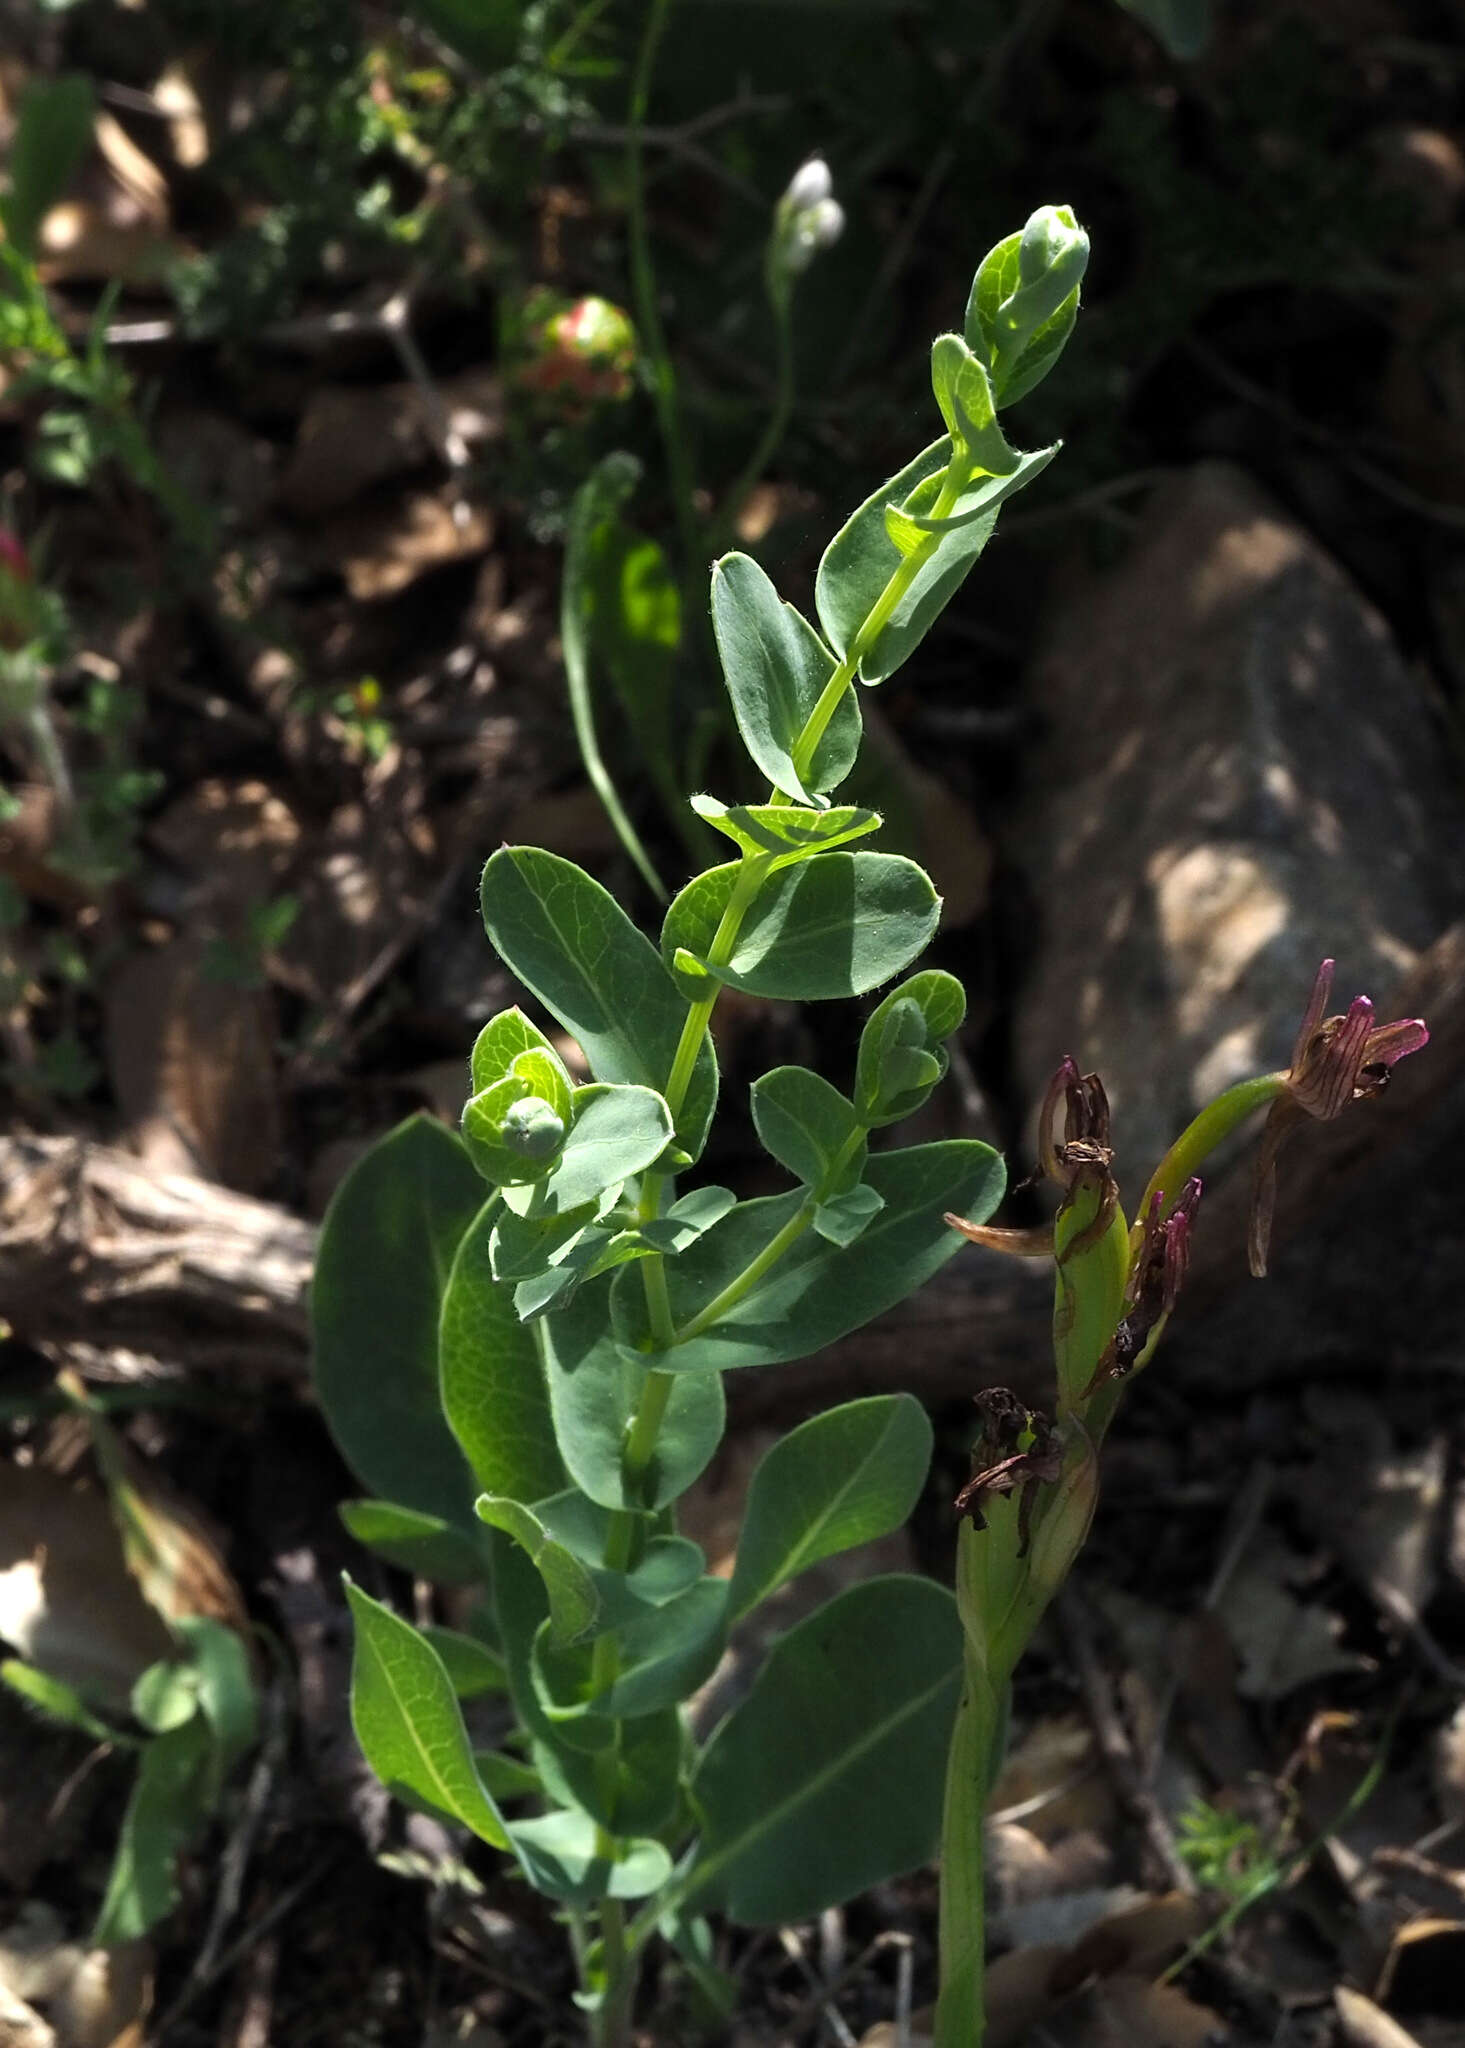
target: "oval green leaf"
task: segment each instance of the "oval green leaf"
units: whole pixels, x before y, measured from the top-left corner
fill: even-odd
[[[427,1116],[415,1116],[382,1139],[347,1173],[323,1220],[311,1295],[315,1385],[330,1431],[351,1467],[374,1493],[472,1530],[473,1479],[442,1412],[438,1386],[438,1328],[444,1287],[459,1241],[483,1203],[483,1186],[458,1138]]]
[[[446,1281],[440,1319],[440,1378],[442,1411],[481,1490],[528,1503],[563,1489],[567,1478],[556,1445],[544,1372],[533,1333],[516,1316],[511,1283],[495,1281],[491,1267],[491,1242],[500,1204],[495,1196],[485,1203],[463,1234]]]
[[[809,1419],[771,1447],[755,1470],[749,1491],[732,1583],[731,1620],[738,1619],[814,1563],[890,1532],[904,1524],[924,1485],[932,1447],[932,1429],[922,1405],[906,1393],[854,1401]]]
[[[352,1722],[363,1754],[383,1784],[414,1802],[462,1822],[483,1840],[503,1849],[511,1845],[500,1814],[479,1778],[452,1682],[438,1654],[412,1627],[346,1579],[345,1585],[356,1628],[351,1697]]]
[[[509,967],[583,1047],[597,1079],[661,1089],[669,1077],[687,1008],[656,952],[607,891],[569,861],[535,848],[504,848],[487,862],[481,884],[482,913],[489,939]],[[705,1036],[677,1126],[677,1142],[694,1158],[700,1153],[715,1104],[718,1074],[710,1040]]]
[[[691,1789],[704,1823],[701,1852],[684,1894],[701,1908],[718,1903],[738,1922],[775,1925],[805,1919],[929,1860],[939,1837],[945,1762],[961,1676],[961,1630],[951,1596],[929,1580],[891,1576],[852,1587],[777,1640],[747,1697],[723,1723],[701,1758]]]
[[[820,854],[768,877],[745,917],[729,961],[716,965],[706,958],[740,869],[737,862],[705,872],[679,893],[667,914],[661,940],[664,959],[671,964],[680,948],[693,955],[715,979],[752,995],[789,1000],[824,1000],[868,992],[896,974],[924,950],[939,920],[940,904],[926,873],[913,862],[897,855],[837,852]]]

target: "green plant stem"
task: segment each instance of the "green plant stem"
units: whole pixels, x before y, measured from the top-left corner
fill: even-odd
[[[841,699],[857,672],[860,661],[888,622],[920,572],[939,547],[942,535],[931,532],[900,562],[852,640],[845,657],[831,675],[801,733],[792,753],[800,778],[807,777],[818,746]],[[929,517],[938,520],[948,517],[970,479],[971,469],[954,454]]]
[[[1000,1697],[970,1636],[964,1637],[964,1681],[949,1754],[943,1814],[939,1920],[940,1982],[935,2021],[934,2048],[980,2048],[984,2033],[985,1923],[984,1827],[989,1788],[994,1774],[1001,1720]],[[964,1525],[959,1540],[959,1572],[962,1550],[971,1550],[977,1532]]]
[[[596,2016],[595,2034],[596,2048],[629,2048],[631,2037],[631,2015],[636,1982],[636,1973],[627,1949],[624,1906],[620,1900],[607,1897],[600,1902],[601,1961],[605,1982],[603,2001]]]
[[[1156,1192],[1164,1193],[1167,1214],[1208,1155],[1258,1109],[1269,1105],[1286,1091],[1287,1074],[1272,1073],[1237,1083],[1223,1091],[1197,1114],[1164,1156],[1146,1188],[1135,1220],[1142,1221]]]

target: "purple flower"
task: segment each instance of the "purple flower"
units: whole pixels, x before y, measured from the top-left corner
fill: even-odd
[[[1346,1014],[1324,1016],[1333,983],[1335,961],[1326,958],[1320,965],[1295,1044],[1284,1088],[1268,1115],[1254,1169],[1248,1247],[1251,1270],[1258,1277],[1264,1276],[1275,1201],[1277,1156],[1286,1138],[1306,1117],[1331,1121],[1353,1102],[1369,1100],[1384,1092],[1397,1061],[1427,1045],[1430,1032],[1419,1018],[1376,1025],[1372,1001],[1366,996],[1355,997]]]

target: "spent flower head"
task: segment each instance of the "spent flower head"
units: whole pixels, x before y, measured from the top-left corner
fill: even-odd
[[[1325,1015],[1333,983],[1335,961],[1326,958],[1320,965],[1298,1033],[1284,1085],[1266,1120],[1254,1169],[1248,1247],[1252,1273],[1264,1276],[1275,1201],[1277,1157],[1286,1138],[1306,1117],[1329,1122],[1354,1102],[1370,1100],[1383,1092],[1398,1061],[1428,1044],[1429,1030],[1420,1018],[1377,1024],[1372,1000],[1357,995],[1344,1014]]]

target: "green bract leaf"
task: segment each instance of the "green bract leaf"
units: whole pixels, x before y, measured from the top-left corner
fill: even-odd
[[[548,1598],[552,1635],[557,1644],[571,1644],[595,1628],[599,1612],[599,1601],[588,1569],[574,1553],[552,1539],[537,1515],[520,1502],[485,1494],[475,1504],[481,1519],[512,1537],[528,1554],[544,1582]]]
[[[988,475],[1010,477],[1020,461],[1019,453],[1011,448],[998,424],[992,390],[987,371],[959,334],[938,336],[932,349],[932,389],[957,452]]]
[[[686,1009],[657,953],[608,893],[572,863],[538,849],[506,848],[489,859],[481,883],[482,908],[488,936],[507,965],[581,1044],[598,1079],[661,1089],[670,1073]],[[716,1099],[717,1073],[709,1039],[704,1040],[677,1127],[677,1141],[694,1158],[700,1153]]]
[[[563,1083],[563,1114],[568,1122],[571,1081],[550,1042],[519,1008],[514,1007],[497,1014],[484,1025],[476,1038],[470,1059],[471,1093],[477,1094],[505,1078],[521,1054],[535,1052],[547,1057],[559,1070]],[[557,1099],[545,1089],[540,1089],[552,1102]]]
[[[979,1222],[991,1215],[1001,1197],[1005,1177],[999,1155],[976,1141],[954,1140],[870,1156],[864,1179],[885,1202],[856,1245],[842,1250],[810,1230],[695,1342],[650,1355],[647,1362],[685,1377],[738,1366],[776,1364],[806,1356],[869,1322],[923,1285],[965,1241],[942,1220],[948,1210]],[[674,1326],[682,1330],[798,1213],[808,1197],[800,1192],[740,1204],[711,1236],[666,1269]],[[613,1302],[623,1343],[638,1345],[648,1341],[640,1293],[616,1289]]]
[[[705,958],[740,871],[737,863],[709,870],[686,886],[669,909],[662,933],[663,956],[672,964],[679,949],[693,954],[716,980],[755,995],[794,1000],[831,999],[869,991],[898,972],[925,948],[939,920],[940,905],[926,873],[913,862],[897,855],[821,853],[767,878],[746,914],[730,959],[721,965]]]
[[[575,1731],[590,1749],[609,1745],[613,1739],[613,1723],[663,1711],[689,1697],[716,1666],[726,1639],[728,1588],[726,1580],[704,1577],[674,1599],[638,1615],[614,1631],[618,1652],[617,1675],[607,1689],[595,1690],[593,1650],[588,1646],[557,1649],[546,1633],[541,1633],[534,1652],[534,1670],[545,1713],[569,1734],[570,1721],[586,1724]],[[602,1733],[588,1725],[599,1722]]]
[[[939,1835],[946,1752],[960,1684],[961,1632],[951,1596],[928,1580],[891,1576],[855,1586],[777,1639],[750,1692],[714,1735],[693,1778],[692,1795],[704,1823],[701,1853],[688,1889],[700,1907],[716,1902],[743,1923],[778,1924],[804,1919],[929,1860]]]
[[[719,655],[738,729],[752,759],[775,787],[811,803],[815,793],[836,786],[853,764],[859,741],[859,708],[848,692],[819,745],[806,779],[801,777],[793,761],[796,745],[809,716],[834,671],[836,660],[795,607],[782,601],[767,574],[748,556],[734,552],[714,564],[711,596],[712,614]]]
[[[695,813],[747,852],[774,856],[770,871],[828,850],[878,829],[882,821],[876,812],[851,806],[819,811],[790,805],[727,806],[707,795],[694,795],[689,801]]]
[[[459,1701],[507,1691],[508,1677],[505,1661],[477,1637],[437,1625],[425,1625],[420,1632],[439,1657]]]
[[[347,1174],[328,1209],[321,1232],[311,1296],[315,1386],[331,1432],[353,1470],[377,1494],[471,1529],[474,1485],[443,1414],[438,1394],[438,1327],[443,1288],[459,1241],[483,1202],[483,1185],[459,1140],[434,1120],[417,1115],[378,1142]]]
[[[836,652],[847,658],[858,633],[910,549],[897,544],[886,527],[886,507],[893,503],[906,512],[921,484],[941,478],[953,455],[951,439],[943,436],[870,496],[829,543],[817,572],[816,599],[821,624]],[[951,531],[944,530],[883,627],[861,651],[858,672],[864,682],[874,684],[887,679],[913,652],[983,551],[1003,501],[1034,478],[1057,451],[1055,447],[1022,456],[1011,476],[983,479],[963,493],[949,511]],[[928,498],[917,499],[912,515],[927,516],[936,494],[933,488]]]
[[[515,1212],[533,1221],[561,1218],[595,1201],[601,1194],[651,1165],[662,1154],[672,1136],[672,1117],[661,1095],[649,1087],[600,1083],[574,1090],[571,1130],[545,1179],[505,1194]]]
[[[535,1095],[528,1080],[512,1072],[467,1100],[461,1118],[461,1137],[476,1171],[493,1186],[507,1186],[531,1183],[549,1176],[566,1136],[566,1119],[547,1101]]]
[[[862,1034],[856,1071],[855,1108],[861,1122],[873,1129],[898,1121],[920,1107],[948,1067],[944,1042],[958,1030],[965,1016],[965,995],[959,980],[941,970],[923,970],[889,993],[870,1016]]]
[[[500,1203],[491,1197],[462,1235],[444,1289],[440,1329],[440,1382],[442,1411],[480,1488],[495,1495],[530,1503],[563,1488],[567,1477],[557,1450],[543,1368],[533,1335],[517,1320],[511,1285],[493,1280],[490,1248]]]
[[[503,1849],[511,1846],[502,1818],[479,1778],[453,1686],[441,1659],[418,1632],[347,1580],[344,1584],[356,1627],[351,1699],[352,1722],[363,1754],[382,1783],[412,1803],[462,1822],[483,1840]]]
[[[208,1725],[200,1714],[145,1744],[122,1824],[107,1888],[91,1937],[93,1946],[108,1947],[135,1940],[171,1911],[177,1900],[175,1862],[204,1816],[203,1791],[211,1743]]]
[[[1079,288],[1088,261],[1089,240],[1068,208],[1038,208],[1022,230],[1006,238],[991,250],[976,273],[964,318],[964,338],[990,371],[997,404],[1005,408],[1032,389],[1051,369],[1073,329],[1079,302]]]
[[[626,1497],[623,1468],[625,1434],[645,1387],[645,1367],[618,1345],[610,1326],[608,1276],[585,1287],[570,1306],[542,1324],[552,1414],[561,1455],[573,1481],[593,1500],[608,1508],[657,1509],[678,1497],[706,1467],[721,1440],[725,1419],[722,1387],[715,1373],[681,1378],[673,1390],[658,1437],[644,1499]],[[737,1210],[718,1229],[667,1269],[673,1273],[733,1225]],[[947,1229],[954,1248],[961,1240]]]
[[[811,1418],[771,1447],[757,1467],[749,1490],[732,1583],[730,1619],[736,1621],[794,1577],[818,1561],[871,1540],[903,1525],[919,1497],[930,1461],[932,1431],[922,1406],[907,1394],[857,1400]]]
[[[670,1854],[657,1840],[616,1841],[617,1860],[611,1861],[600,1854],[595,1822],[585,1813],[568,1810],[513,1824],[510,1831],[527,1875],[538,1890],[565,1903],[587,1907],[606,1897],[634,1900],[655,1893],[669,1880],[672,1868]]]
[[[615,1836],[646,1834],[663,1826],[676,1806],[683,1737],[675,1708],[624,1723],[615,1751],[595,1754],[568,1744],[542,1710],[530,1671],[533,1646],[546,1614],[544,1587],[520,1548],[501,1538],[495,1573],[495,1597],[518,1719],[530,1736],[532,1758],[552,1799],[584,1810]]]
[[[416,1576],[447,1584],[473,1584],[485,1574],[487,1560],[483,1548],[470,1536],[437,1517],[379,1500],[366,1499],[343,1502],[337,1510],[348,1532],[358,1541],[391,1564]]]
[[[854,1243],[884,1207],[883,1200],[874,1188],[862,1183],[818,1204],[813,1215],[812,1227],[819,1235],[837,1246],[846,1247]]]
[[[866,1150],[863,1131],[847,1098],[819,1075],[806,1068],[787,1066],[774,1069],[751,1085],[753,1123],[766,1150],[801,1182],[821,1189],[826,1196],[838,1194],[858,1181]]]

